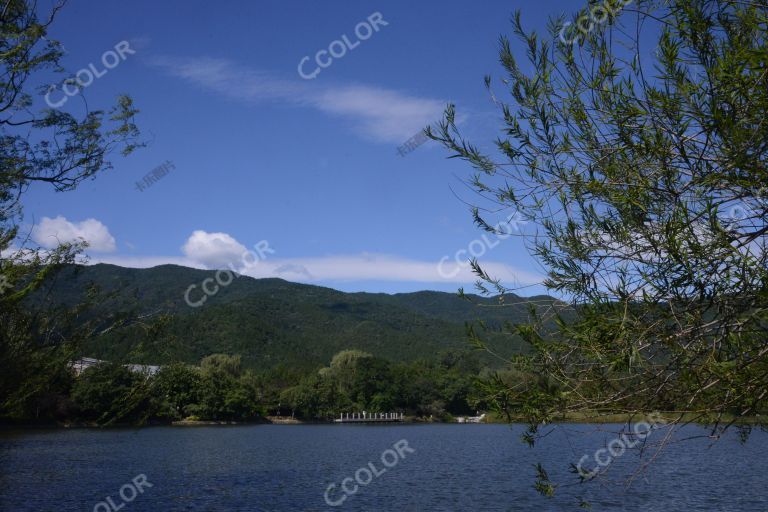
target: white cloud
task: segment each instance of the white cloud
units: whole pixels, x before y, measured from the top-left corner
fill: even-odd
[[[235,239],[228,234],[219,232],[211,233],[201,230],[195,230],[182,247],[183,254],[190,260],[210,268],[227,268],[230,264],[238,268],[243,265],[243,259],[248,253],[247,249]]]
[[[42,221],[32,229],[32,238],[36,243],[45,248],[52,249],[62,243],[86,241],[89,245],[89,250],[97,252],[112,252],[116,250],[115,240],[106,226],[99,221],[91,218],[80,222],[70,222],[64,217],[59,216],[55,218],[43,217]]]
[[[340,88],[326,90],[317,95],[315,107],[330,114],[350,117],[364,133],[377,140],[389,142],[401,143],[440,119],[445,106],[445,102],[420,98],[381,88],[366,86],[349,86]]]
[[[335,116],[350,120],[360,133],[379,142],[402,143],[429,125],[441,119],[446,102],[438,99],[422,98],[386,88],[363,85],[354,85],[331,87],[303,81],[277,78],[268,73],[239,66],[225,59],[203,58],[172,59],[166,57],[154,59],[154,64],[162,68],[172,75],[186,80],[212,92],[241,101],[252,102],[277,101],[300,107],[311,108]]]
[[[273,269],[274,274],[279,275],[288,280],[300,278],[311,281],[315,278],[312,275],[303,265],[297,264],[292,264],[288,263]]]
[[[441,266],[439,261],[417,260],[390,255],[366,254],[300,258],[273,258],[271,254],[265,254],[266,258],[259,260],[252,256],[247,257],[251,263],[243,264],[242,253],[229,250],[236,247],[230,243],[208,244],[196,242],[192,245],[205,247],[198,252],[192,252],[186,258],[172,257],[122,257],[92,258],[90,263],[106,263],[135,268],[146,268],[164,264],[173,264],[196,268],[226,268],[230,262],[240,274],[256,278],[276,277],[296,282],[313,283],[324,283],[362,281],[408,282],[417,283],[439,283],[455,285],[465,285],[473,283],[478,279],[467,265],[446,261]],[[543,278],[539,275],[496,262],[483,262],[482,267],[492,276],[501,279],[506,286],[524,286],[542,283]],[[224,235],[220,233],[208,234],[204,232],[195,233],[205,233],[209,237],[189,237],[204,240],[213,235]],[[221,247],[220,251],[208,248],[212,245]],[[227,240],[235,240],[225,234]]]
[[[241,274],[256,278],[279,277],[290,281],[310,283],[325,283],[359,281],[375,281],[449,284],[454,285],[464,285],[474,283],[477,279],[466,261],[446,258],[432,260],[416,260],[391,255],[366,253],[350,255],[333,255],[318,257],[280,258],[267,241],[260,241],[250,250],[227,233],[195,230],[182,247],[183,257],[141,256],[111,256],[91,259],[90,263],[106,263],[135,268],[146,268],[166,264],[172,264],[194,268],[223,269],[231,268]],[[483,261],[482,266],[485,271],[508,286],[527,286],[541,283],[543,279],[541,275],[518,269],[502,263]]]
[[[463,284],[474,283],[477,279],[467,264],[447,262],[416,260],[390,255],[364,253],[357,255],[347,255],[306,258],[272,259],[268,258],[243,268],[241,272],[252,277],[278,277],[303,282],[354,281],[390,281],[436,283],[452,283]],[[541,283],[543,278],[539,275],[516,269],[503,263],[487,262],[481,264],[489,274],[500,279],[508,285],[522,286]]]

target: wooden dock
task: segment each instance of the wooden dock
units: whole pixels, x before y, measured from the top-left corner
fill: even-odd
[[[361,413],[340,413],[340,417],[334,420],[335,423],[387,423],[402,422],[404,421],[404,417],[403,413],[368,413],[364,411]]]

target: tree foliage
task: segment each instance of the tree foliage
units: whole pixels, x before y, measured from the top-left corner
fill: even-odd
[[[456,126],[456,109],[450,105],[438,130],[427,132],[476,170],[468,181],[478,195],[473,217],[480,228],[493,231],[494,216],[517,210],[529,222],[525,240],[546,273],[545,287],[568,299],[578,312],[574,322],[561,321],[554,337],[541,331],[542,318],[558,315],[552,308],[534,313],[530,322],[511,329],[526,338],[534,353],[510,360],[510,366],[528,378],[513,380],[497,378],[488,381],[488,397],[500,410],[527,417],[534,435],[540,424],[576,411],[593,417],[609,411],[636,414],[657,409],[688,413],[688,418],[721,427],[764,410],[768,393],[768,275],[767,270],[768,152],[768,48],[766,42],[768,7],[765,2],[721,0],[640,0],[568,45],[557,38],[564,19],[552,21],[547,36],[524,30],[519,12],[512,21],[517,44],[502,36],[498,55],[504,74],[501,81],[485,80],[504,121],[492,148],[464,140]],[[478,267],[481,288],[507,293],[508,288]]]
[[[23,0],[9,0],[2,3],[0,14],[0,368],[0,419],[27,415],[24,411],[35,410],[39,417],[55,416],[46,389],[58,387],[56,380],[69,373],[66,368],[76,336],[63,334],[80,307],[67,312],[48,308],[33,311],[23,300],[51,279],[62,265],[71,263],[86,244],[67,242],[46,250],[36,246],[19,230],[22,213],[21,199],[27,189],[34,184],[50,186],[59,191],[73,190],[83,181],[111,168],[109,157],[115,150],[127,155],[139,146],[138,130],[133,121],[137,111],[128,97],[120,96],[112,109],[72,112],[47,108],[42,102],[46,88],[40,86],[65,71],[60,64],[62,45],[48,36],[48,30],[64,3],[56,3],[48,14],[41,15],[37,4]],[[81,325],[81,331],[85,333],[89,327]]]
[[[203,359],[198,366],[176,363],[161,367],[155,374],[139,371],[132,365],[103,362],[77,375],[68,363],[57,364],[43,352],[35,352],[41,363],[35,378],[28,378],[18,390],[36,393],[32,398],[18,401],[19,406],[9,418],[25,424],[29,422],[108,426],[134,424],[167,423],[188,418],[209,421],[265,422],[268,415],[289,416],[308,421],[329,421],[344,412],[400,412],[437,421],[450,420],[455,415],[468,415],[485,406],[477,386],[478,374],[461,367],[421,360],[410,363],[395,363],[371,356],[355,357],[355,362],[333,370],[329,367],[302,371],[280,367],[259,371],[240,368],[240,356],[214,354]],[[446,360],[463,360],[471,367],[477,367],[472,355],[451,352],[440,356]],[[342,351],[341,358],[346,358],[349,351]],[[39,391],[44,382],[45,392]]]

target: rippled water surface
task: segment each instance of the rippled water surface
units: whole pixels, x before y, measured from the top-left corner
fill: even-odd
[[[560,425],[533,450],[519,442],[523,427],[498,425],[300,426],[252,426],[179,428],[167,427],[132,430],[77,430],[0,432],[0,509],[4,511],[111,511],[107,498],[122,512],[157,511],[302,511],[317,510],[396,511],[465,510],[492,511],[544,511],[577,510],[580,499],[591,502],[592,510],[663,511],[690,510],[768,511],[768,433],[756,432],[742,445],[734,432],[714,443],[704,438],[669,445],[653,464],[627,487],[625,477],[639,467],[636,450],[620,455],[604,481],[580,485],[567,466],[587,455],[585,466],[594,466],[593,454],[615,438],[616,426]],[[553,498],[543,498],[533,489],[535,466],[540,461],[549,472],[550,479],[561,484]],[[131,502],[120,499],[120,491],[129,498],[135,490],[131,481],[143,474],[149,483]],[[707,432],[698,427],[686,427],[676,438],[701,436]],[[329,501],[342,504],[331,508],[323,497],[330,485]],[[341,485],[347,477],[346,488],[355,492],[346,497]],[[371,481],[363,487],[354,481],[357,472],[361,481]]]

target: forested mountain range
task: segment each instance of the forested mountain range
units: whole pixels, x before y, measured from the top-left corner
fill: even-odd
[[[190,297],[197,302],[203,295],[199,287],[206,278],[215,278],[215,272],[170,265],[144,269],[134,269],[105,264],[66,267],[43,293],[32,300],[72,307],[89,299],[94,303],[81,316],[97,325],[94,333],[83,346],[82,355],[104,359],[156,364],[178,361],[197,363],[202,357],[215,353],[240,354],[246,367],[263,370],[281,364],[304,368],[327,364],[334,354],[345,349],[357,349],[394,361],[437,358],[444,351],[470,349],[466,333],[466,323],[480,320],[496,331],[506,323],[526,322],[530,303],[543,310],[554,304],[562,308],[562,304],[547,296],[523,298],[512,295],[505,296],[505,305],[500,307],[498,299],[470,295],[468,300],[451,293],[428,291],[398,294],[346,293],[328,288],[273,279],[257,279],[241,276],[209,298],[199,307],[190,307],[183,298],[190,285],[198,285]],[[507,356],[525,349],[520,340],[511,336],[491,333],[488,339],[496,351]],[[499,366],[500,359],[481,353],[481,359],[490,366]]]

